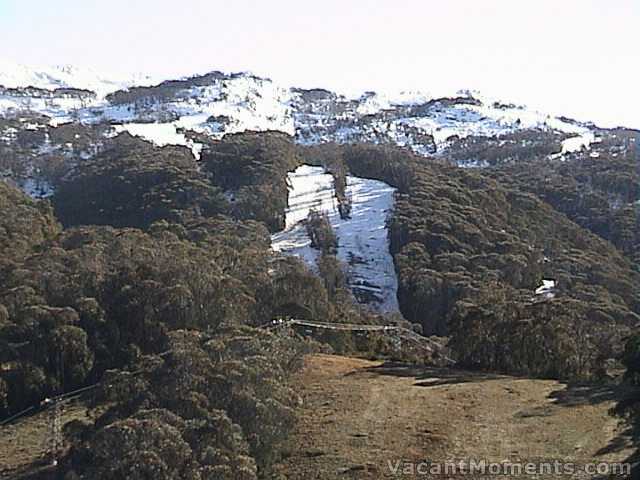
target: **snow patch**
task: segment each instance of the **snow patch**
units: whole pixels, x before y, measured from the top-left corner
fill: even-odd
[[[158,146],[173,145],[179,145],[188,147],[192,152],[196,159],[200,159],[200,157],[203,146],[202,144],[194,142],[186,137],[183,133],[178,132],[175,123],[129,123],[115,126],[114,130],[116,134],[126,131],[132,135],[140,137],[146,140],[150,141]]]
[[[288,174],[287,180],[290,188],[285,220],[285,230],[274,234],[271,239],[273,250],[300,257],[310,266],[317,271],[316,268],[319,252],[311,247],[311,243],[304,226],[300,224],[312,210],[327,212],[332,225],[336,222],[334,218],[337,213],[337,201],[333,187],[333,177],[324,171],[323,167],[315,167],[304,165]]]
[[[52,185],[45,181],[39,179],[29,178],[18,184],[23,191],[23,192],[33,198],[42,199],[51,197],[54,193],[54,189]]]
[[[562,142],[562,150],[561,154],[573,153],[578,152],[584,149],[588,149],[595,140],[595,136],[592,131],[587,131],[578,136],[571,137],[567,139]]]
[[[312,210],[325,212],[336,234],[338,243],[337,256],[344,264],[349,285],[356,295],[366,292],[375,299],[370,304],[380,312],[398,312],[397,291],[397,281],[393,260],[390,253],[386,221],[393,206],[395,189],[383,182],[351,176],[347,177],[346,195],[352,198],[351,218],[342,220],[338,211],[338,205],[333,186],[333,177],[322,168],[304,165],[290,173],[288,179],[290,185],[289,206],[286,212],[286,228],[272,236],[272,248],[276,251],[300,257],[315,270],[320,253],[312,247],[305,228],[301,223]]]
[[[542,281],[542,285],[538,287],[535,291],[535,296],[541,296],[545,298],[555,298],[555,292],[556,284],[555,280],[543,279]]]

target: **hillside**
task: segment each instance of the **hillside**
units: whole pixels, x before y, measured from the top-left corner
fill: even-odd
[[[562,460],[572,464],[577,472],[589,464],[622,464],[633,451],[632,439],[625,433],[623,423],[608,413],[615,399],[630,394],[608,387],[582,388],[548,380],[534,380],[464,371],[430,368],[328,355],[312,355],[305,358],[304,367],[293,381],[302,403],[296,410],[297,423],[284,448],[284,457],[275,467],[276,474],[288,479],[397,478],[393,468],[399,468],[406,478],[438,478],[440,475],[418,475],[416,469],[425,469],[424,461],[430,461],[434,468],[464,459],[476,459],[499,463],[505,462]],[[15,471],[22,472],[46,453],[50,433],[47,413],[41,413],[16,426],[7,427],[15,441],[0,435],[0,444]],[[86,408],[76,403],[63,408],[64,422],[86,418]],[[568,478],[563,474],[539,476],[543,479]],[[481,476],[460,475],[449,478],[481,478]],[[50,471],[44,466],[39,471]]]
[[[304,402],[298,413],[299,421],[288,444],[285,460],[276,468],[286,479],[397,478],[441,478],[446,464],[471,459],[493,463],[543,462],[553,459],[573,464],[576,475],[547,473],[537,476],[541,479],[588,478],[579,474],[587,464],[622,463],[634,452],[631,439],[624,435],[624,426],[607,411],[616,404],[612,399],[622,394],[606,388],[582,389],[548,380],[533,380],[470,372],[423,368],[324,355],[306,357],[305,367],[296,378]],[[480,474],[459,473],[446,478],[487,478]],[[509,474],[507,478],[527,478]],[[614,471],[610,478],[621,478]]]
[[[391,144],[406,147],[421,155],[449,155],[452,161],[465,166],[483,166],[493,161],[468,150],[475,144],[483,145],[490,139],[499,137],[501,150],[543,157],[563,158],[599,142],[608,132],[591,125],[553,116],[470,92],[452,92],[448,97],[435,97],[421,92],[402,92],[396,95],[368,92],[353,98],[323,89],[306,90],[278,85],[270,80],[247,73],[228,73],[216,72],[152,84],[151,78],[113,79],[78,68],[67,67],[39,70],[15,65],[0,76],[0,115],[5,123],[0,123],[0,138],[14,150],[15,145],[69,161],[78,156],[85,157],[102,144],[104,137],[126,131],[160,145],[185,145],[197,156],[209,139],[219,139],[228,133],[275,130],[294,136],[298,143],[307,145],[331,142]],[[25,158],[19,168],[14,165],[0,165],[1,169],[20,182],[50,183],[50,178],[41,174],[42,166]],[[61,140],[56,127],[62,125],[68,130],[70,124],[77,124],[80,131]],[[80,141],[86,131],[95,132],[92,146]]]
[[[0,439],[5,446],[24,431],[30,446],[14,449],[9,464],[33,473],[46,424],[57,443],[46,454],[58,462],[53,470],[70,479],[244,480],[343,476],[385,478],[380,462],[386,457],[430,457],[553,458],[583,463],[631,458],[638,437],[635,384],[640,384],[640,316],[638,132],[626,129],[607,130],[461,91],[443,99],[415,92],[392,96],[369,92],[353,99],[322,89],[287,88],[250,74],[217,72],[155,83],[137,78],[118,80],[69,68],[42,71],[16,67],[0,79],[0,420],[13,417]],[[70,398],[79,406],[68,424],[52,408]]]

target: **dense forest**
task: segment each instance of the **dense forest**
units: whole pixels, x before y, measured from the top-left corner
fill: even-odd
[[[638,209],[632,206],[638,197],[637,151],[626,148],[629,136],[618,136],[601,145],[609,156],[590,160],[582,158],[561,162],[513,163],[493,162],[497,168],[467,170],[449,165],[446,161],[429,161],[397,148],[364,145],[307,147],[305,154],[315,162],[331,166],[342,162],[351,173],[382,180],[399,189],[395,209],[389,222],[391,246],[399,281],[398,296],[402,313],[410,321],[421,324],[425,334],[447,335],[461,365],[553,378],[595,378],[604,375],[606,361],[621,356],[625,339],[640,320],[640,275],[637,267]],[[557,283],[557,295],[552,301],[538,302],[533,293],[544,277]]]
[[[158,147],[125,133],[103,141],[97,154],[88,158],[64,156],[49,177],[55,192],[49,200],[33,200],[6,182],[0,184],[0,417],[6,417],[49,396],[97,384],[91,399],[95,421],[69,425],[65,433],[72,447],[61,465],[70,478],[243,479],[266,477],[292,424],[298,399],[287,383],[305,353],[325,349],[385,354],[391,349],[384,341],[302,337],[293,332],[278,336],[260,328],[278,318],[293,317],[326,322],[361,323],[403,322],[402,318],[384,318],[359,305],[347,289],[342,267],[336,256],[336,237],[325,215],[313,211],[305,223],[313,247],[320,251],[319,272],[312,272],[302,261],[272,252],[269,234],[283,228],[288,196],[286,173],[305,163],[323,166],[332,173],[342,216],[349,217],[349,198],[344,194],[347,174],[382,180],[397,189],[396,205],[387,222],[399,285],[398,296],[402,316],[426,335],[448,336],[451,350],[461,366],[547,378],[603,380],[610,362],[623,361],[631,382],[640,376],[640,342],[634,334],[640,318],[638,155],[622,131],[600,144],[601,156],[554,161],[536,158],[547,154],[544,147],[514,162],[486,154],[490,168],[469,170],[453,166],[457,158],[423,158],[403,149],[381,145],[342,145],[298,146],[285,134],[247,132],[207,141],[199,161],[184,147]],[[539,299],[533,294],[543,279],[553,279],[557,286],[554,299]],[[470,138],[463,148],[478,147]]]
[[[235,135],[211,145],[199,164],[184,147],[160,148],[126,134],[108,140],[98,156],[72,165],[58,181],[52,200],[33,200],[14,187],[0,181],[0,365],[0,411],[3,418],[50,396],[97,384],[94,396],[95,423],[70,426],[69,439],[73,446],[63,467],[84,478],[220,478],[247,479],[266,475],[292,422],[292,409],[299,399],[287,386],[287,377],[299,367],[303,353],[328,348],[294,334],[275,335],[259,328],[277,318],[294,316],[319,321],[367,323],[381,322],[378,316],[360,307],[346,289],[340,265],[330,247],[317,246],[324,251],[320,277],[313,273],[298,259],[273,254],[268,231],[280,229],[287,200],[286,173],[301,161],[293,142],[280,133]],[[369,350],[371,345],[339,337],[335,348]],[[377,341],[378,352],[388,347]]]

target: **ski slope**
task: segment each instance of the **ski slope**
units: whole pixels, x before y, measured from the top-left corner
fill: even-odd
[[[311,210],[326,212],[338,240],[337,257],[344,264],[348,284],[358,299],[371,305],[375,310],[386,313],[398,311],[397,292],[397,280],[392,257],[390,253],[386,220],[393,206],[395,189],[383,182],[351,176],[347,177],[347,194],[352,200],[351,218],[345,220],[340,217],[331,175],[325,172],[323,168],[304,165],[289,174],[288,179],[290,185],[289,206],[286,212],[286,228],[272,236],[272,248],[276,251],[300,257],[317,272],[317,263],[320,253],[312,247],[304,226],[301,222],[306,218]]]

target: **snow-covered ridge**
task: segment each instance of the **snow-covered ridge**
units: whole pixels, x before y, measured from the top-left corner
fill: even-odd
[[[558,118],[520,106],[504,104],[469,91],[456,92],[447,97],[436,97],[426,92],[367,93],[354,97],[349,97],[325,90],[308,90],[283,87],[269,80],[248,73],[228,74],[217,72],[158,84],[148,77],[116,78],[73,67],[57,67],[38,70],[0,62],[0,85],[15,87],[34,86],[47,89],[66,88],[87,89],[97,93],[95,98],[60,95],[49,97],[27,92],[13,93],[0,91],[0,115],[20,115],[31,113],[46,115],[52,125],[75,121],[89,124],[103,122],[124,125],[123,129],[134,132],[144,123],[144,137],[163,145],[171,137],[175,143],[189,145],[182,132],[188,129],[218,139],[225,134],[251,130],[278,130],[294,136],[299,143],[312,144],[328,142],[347,143],[355,142],[388,143],[407,147],[422,155],[445,153],[453,140],[473,136],[493,137],[530,129],[554,132],[569,137],[557,153],[561,156],[588,147],[596,138],[590,126]],[[118,91],[119,99],[105,94]],[[131,90],[135,86],[151,86]]]
[[[15,88],[34,87],[42,89],[54,90],[60,88],[71,88],[89,90],[95,93],[99,96],[103,96],[111,92],[137,85],[152,85],[158,82],[158,78],[154,78],[150,76],[139,74],[128,77],[99,73],[87,68],[82,68],[70,65],[62,65],[38,68],[34,68],[0,59],[0,85],[9,88]]]
[[[594,136],[589,127],[550,116],[544,113],[518,106],[480,100],[465,93],[457,94],[460,96],[426,100],[428,96],[407,95],[401,102],[382,95],[368,92],[359,99],[349,100],[338,97],[328,97],[310,102],[298,95],[297,99],[302,102],[305,108],[294,108],[297,138],[299,142],[310,144],[334,141],[340,143],[358,142],[391,143],[408,147],[422,155],[445,152],[451,140],[474,136],[493,137],[525,130],[551,131],[580,138],[574,145],[590,146]]]
[[[289,194],[289,206],[286,212],[286,228],[272,236],[272,248],[282,253],[299,256],[315,270],[320,253],[312,247],[305,228],[301,223],[312,209],[326,213],[335,232],[338,242],[337,257],[345,265],[348,284],[355,294],[380,312],[394,312],[398,310],[397,295],[397,280],[392,257],[390,253],[386,221],[394,203],[394,189],[383,182],[351,176],[347,177],[347,194],[352,200],[351,217],[343,220],[339,214],[333,184],[333,177],[322,168],[305,165],[288,174],[288,180],[291,187]]]

